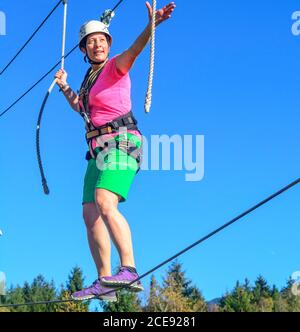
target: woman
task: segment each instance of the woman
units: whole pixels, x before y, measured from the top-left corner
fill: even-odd
[[[79,46],[91,66],[83,82],[79,95],[72,90],[67,82],[67,73],[61,69],[55,75],[58,85],[72,108],[83,116],[86,124],[89,152],[87,156],[88,165],[84,183],[83,198],[83,215],[85,222],[90,250],[97,268],[98,278],[92,286],[72,294],[73,300],[83,300],[95,298],[110,301],[116,301],[116,295],[114,288],[127,285],[139,277],[135,267],[130,228],[126,220],[118,210],[118,204],[126,200],[133,180],[139,168],[141,156],[142,137],[137,127],[137,123],[131,112],[130,81],[129,72],[135,61],[150,39],[151,33],[152,7],[146,2],[149,16],[149,22],[146,28],[129,49],[112,59],[108,59],[112,42],[112,38],[106,26],[101,21],[91,21],[83,25],[80,31]],[[111,256],[110,237],[118,251],[121,262],[121,267],[117,275],[111,276],[110,254]],[[176,6],[173,2],[156,12],[156,26],[170,18]],[[139,281],[127,287],[133,291],[140,292],[143,288]]]

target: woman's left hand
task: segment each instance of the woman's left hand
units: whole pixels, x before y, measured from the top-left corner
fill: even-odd
[[[170,3],[161,9],[157,10],[156,13],[156,26],[169,19],[170,18],[172,13],[176,7],[175,3],[173,2]],[[146,5],[148,10],[149,18],[150,22],[152,19],[152,7],[148,1],[147,0]]]

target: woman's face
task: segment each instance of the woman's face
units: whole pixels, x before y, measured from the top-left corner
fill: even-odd
[[[108,56],[110,48],[110,46],[104,33],[95,33],[88,36],[86,43],[86,48],[88,55],[89,58],[93,61],[97,62],[101,62],[106,60]]]

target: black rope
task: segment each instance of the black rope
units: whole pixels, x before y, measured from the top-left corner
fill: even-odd
[[[58,66],[61,62],[61,60],[57,63],[45,74],[34,84],[25,92],[18,98],[9,106],[3,111],[0,114],[0,118],[6,114],[9,111],[20,101],[30,92],[40,83]],[[65,59],[72,53],[76,50],[78,46],[77,44],[65,55]],[[116,6],[114,7],[113,11],[117,9],[124,0],[120,0]]]
[[[36,130],[36,145],[37,159],[41,177],[43,189],[45,194],[48,195],[50,193],[46,178],[44,172],[41,156],[40,147],[40,130],[43,113],[48,99],[53,89],[57,82],[56,78],[52,83],[47,92],[42,103],[38,117],[37,125]],[[65,57],[65,49],[66,31],[67,21],[66,23],[67,15],[67,0],[63,0],[64,10],[63,30],[62,35],[62,39],[63,43],[62,44],[61,69],[64,69]]]
[[[113,292],[129,288],[133,284],[139,281],[147,276],[157,270],[164,265],[177,258],[193,248],[198,245],[212,237],[226,228],[230,226],[239,220],[267,203],[290,189],[300,183],[300,178],[299,178],[293,182],[272,195],[262,201],[233,219],[214,231],[210,233],[193,244],[171,257],[145,273],[138,278],[127,285],[122,287],[116,288],[107,292],[101,295],[107,295]],[[67,300],[59,300],[36,302],[31,302],[20,304],[16,304],[0,305],[0,307],[16,307],[37,305],[50,304],[64,303],[77,301],[73,299],[69,299]]]
[[[115,6],[112,10],[113,11],[115,11],[124,0],[120,0]]]
[[[74,302],[74,300],[73,299],[69,299],[67,300],[53,300],[49,301],[33,302],[28,302],[21,304],[16,304],[0,305],[0,308],[20,307],[25,306],[44,305],[53,304],[65,303]]]
[[[39,114],[37,123],[36,134],[36,148],[38,164],[41,176],[43,189],[45,194],[48,195],[50,193],[46,178],[44,172],[41,156],[40,147],[40,129],[42,118],[43,112],[49,96],[51,92],[47,91],[47,93],[43,101]]]
[[[46,22],[58,7],[62,1],[63,0],[60,0],[57,4],[52,10],[46,17],[39,26],[33,33],[25,43],[19,50],[16,54],[5,67],[0,73],[1,76],[6,70],[14,61],[18,56],[24,49],[29,43],[33,38]]]

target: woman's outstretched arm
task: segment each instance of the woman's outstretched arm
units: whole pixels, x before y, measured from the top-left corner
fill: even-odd
[[[149,22],[146,28],[131,46],[131,47],[121,54],[116,57],[116,65],[119,71],[125,74],[130,70],[134,63],[136,59],[143,50],[149,41],[151,36],[152,16],[152,8],[149,2],[146,2],[146,6],[148,10]],[[176,7],[173,1],[164,7],[156,11],[156,27],[162,23],[170,18],[172,13]]]

